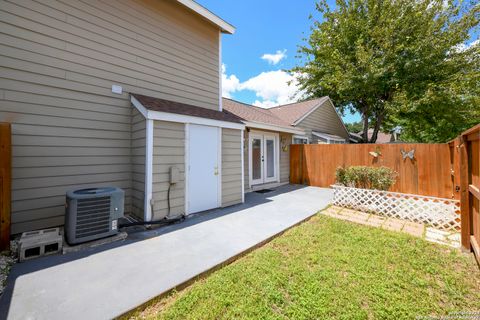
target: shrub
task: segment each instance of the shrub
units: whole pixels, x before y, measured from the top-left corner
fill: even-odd
[[[352,166],[347,168],[338,167],[336,171],[336,182],[339,184],[350,187],[381,190],[387,190],[396,182],[396,172],[389,168],[385,167]]]

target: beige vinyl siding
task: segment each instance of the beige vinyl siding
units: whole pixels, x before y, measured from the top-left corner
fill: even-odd
[[[310,140],[310,143],[316,143],[318,139],[312,135],[312,131],[317,131],[335,135],[345,138],[348,144],[349,139],[348,133],[345,129],[338,115],[329,100],[326,100],[322,105],[309,115],[306,118],[296,125],[296,127],[304,129],[306,133]]]
[[[222,204],[223,207],[243,202],[242,201],[242,190],[241,149],[241,130],[229,129],[222,128]]]
[[[136,108],[132,108],[131,142],[132,162],[132,213],[141,219],[144,219],[144,208],[145,186],[145,167],[146,145],[146,119],[140,114]]]
[[[284,133],[279,133],[280,143],[280,153],[279,157],[280,167],[280,183],[285,183],[289,182],[290,172],[290,147],[292,140],[292,134]]]
[[[138,192],[132,193],[132,186],[140,172],[132,173],[132,118],[129,91],[217,110],[219,102],[218,29],[174,1],[142,0],[97,1],[55,0],[14,0],[0,2],[0,121],[12,122],[13,138],[12,207],[12,233],[54,226],[63,224],[65,195],[67,190],[90,186],[116,185],[126,190],[126,211],[131,212],[132,196],[139,197]],[[122,85],[124,93],[120,95],[111,93],[111,84]],[[166,153],[165,158],[177,157]]]
[[[185,213],[185,124],[161,121],[154,121],[153,154],[153,184],[152,189],[153,193],[152,198],[154,199],[153,214],[153,219],[160,219],[164,217],[168,214],[168,209],[167,194],[170,182],[170,168],[174,166],[179,169],[181,178],[180,181],[171,187],[170,195],[171,207],[170,216],[173,217]]]

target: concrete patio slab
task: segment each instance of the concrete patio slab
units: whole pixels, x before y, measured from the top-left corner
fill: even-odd
[[[246,203],[193,216],[181,223],[158,229],[132,234],[124,241],[69,254],[42,258],[15,265],[10,274],[5,292],[0,301],[0,318],[19,319],[109,319],[120,315],[179,285],[188,281],[308,218],[329,204],[333,195],[332,189],[287,185],[265,194],[251,193],[246,195]]]

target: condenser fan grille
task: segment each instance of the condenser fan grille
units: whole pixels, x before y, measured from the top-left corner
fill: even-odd
[[[97,234],[107,232],[110,230],[110,214],[111,198],[109,197],[102,197],[87,199],[78,199],[77,210],[77,214],[76,233],[77,237],[86,237]]]

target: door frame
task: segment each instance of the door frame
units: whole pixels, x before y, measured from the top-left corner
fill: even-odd
[[[189,150],[190,144],[190,123],[185,123],[185,154],[184,158],[185,162],[185,214],[188,215],[194,213],[190,211],[189,202],[189,181],[190,177],[189,176],[190,172],[189,168],[190,154]],[[218,169],[217,180],[218,185],[217,196],[217,207],[221,207],[222,203],[222,146],[222,127],[209,126],[217,129],[217,160],[217,165]],[[208,126],[207,124],[202,126]],[[196,125],[201,125],[199,124],[193,124]]]
[[[248,145],[248,153],[249,175],[249,185],[250,189],[253,185],[258,185],[275,182],[280,182],[280,165],[279,161],[280,157],[279,134],[278,132],[260,131],[256,130],[250,130],[249,134]],[[265,154],[265,136],[274,137],[274,166],[275,164],[274,172],[275,174],[273,178],[266,180],[265,175],[265,168],[267,162],[263,161],[261,171],[262,169],[262,175],[261,182],[256,182],[257,180],[253,181],[252,170],[252,143],[253,137],[259,137],[260,135],[262,140],[261,145],[261,155],[264,156]]]

